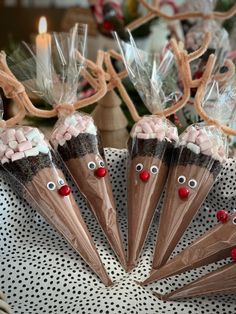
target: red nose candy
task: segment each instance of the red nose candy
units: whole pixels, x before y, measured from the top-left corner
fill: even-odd
[[[199,79],[203,76],[203,72],[201,71],[197,71],[194,75],[194,79]]]
[[[236,262],[236,247],[232,249],[230,255],[231,253],[231,257],[234,262]]]
[[[139,177],[140,175],[140,179],[144,182],[147,182],[148,181],[150,177],[150,173],[146,170],[144,170],[140,173]]]
[[[217,211],[217,215],[216,213],[217,219],[218,221],[223,223],[227,222],[228,218],[228,213],[224,210],[221,210]]]
[[[105,20],[103,23],[103,28],[108,31],[111,31],[113,29],[113,25],[108,21]]]
[[[179,196],[181,199],[185,199],[188,198],[189,192],[189,190],[185,187],[181,187],[180,189],[179,187],[178,194],[179,192]]]
[[[100,167],[96,169],[94,173],[96,174],[94,175],[100,178],[105,177],[107,173],[107,169],[102,167]]]
[[[67,185],[65,185],[61,187],[58,191],[58,193],[62,196],[68,196],[71,192],[71,188]]]

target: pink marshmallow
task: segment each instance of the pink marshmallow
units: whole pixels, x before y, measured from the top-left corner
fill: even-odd
[[[201,149],[201,151],[204,151],[212,148],[212,144],[209,140],[207,141],[206,141],[202,143],[199,145]]]
[[[192,128],[192,130],[191,128],[188,134],[188,142],[190,142],[195,143],[197,138],[199,134],[200,133],[196,130]]]
[[[16,137],[15,139],[15,130],[13,129],[8,129],[7,131],[3,133],[1,137],[2,137],[2,140],[4,144],[8,144],[11,141],[15,141]]]
[[[24,151],[32,148],[32,143],[28,141],[24,141],[26,142],[23,142],[19,144],[18,145],[18,150],[19,152],[23,152]]]
[[[4,154],[7,148],[7,146],[3,144],[0,144],[0,154]]]
[[[196,143],[199,145],[205,142],[209,142],[209,139],[207,135],[199,135],[196,139]]]
[[[14,154],[14,151],[12,149],[8,148],[5,153],[5,155],[8,159],[9,158]]]
[[[78,136],[79,132],[74,126],[70,126],[67,131],[67,132],[73,136],[76,136],[74,137]]]
[[[72,136],[70,135],[72,134],[67,133],[64,135],[64,139],[68,141],[69,140],[70,140]]]
[[[4,156],[1,160],[1,162],[2,164],[10,162],[9,161],[9,159],[5,157]]]
[[[226,153],[224,146],[220,146],[218,150],[218,152],[221,157],[225,157]]]
[[[17,130],[15,136],[16,134],[16,139],[18,142],[19,143],[26,141],[26,139],[23,132],[21,130]]]
[[[8,144],[11,149],[16,150],[16,149],[18,146],[18,142],[16,141],[10,141]]]
[[[18,153],[14,153],[11,157],[12,162],[13,162],[17,160],[21,160],[20,159],[24,158],[24,153],[22,152],[16,152]]]
[[[147,122],[144,122],[144,124],[143,122],[141,126],[145,134],[146,133],[152,133],[152,129]]]
[[[212,155],[212,151],[211,148],[208,148],[200,151],[205,155],[211,156]]]

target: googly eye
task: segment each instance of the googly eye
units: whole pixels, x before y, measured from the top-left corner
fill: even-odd
[[[143,164],[140,163],[136,165],[136,171],[140,172],[143,168]]]
[[[197,181],[195,179],[191,179],[190,181],[189,179],[188,186],[193,189],[196,188],[197,184]]]
[[[95,162],[90,162],[88,164],[88,168],[91,170],[93,170],[97,167],[96,166]]]
[[[158,168],[157,166],[151,166],[150,170],[152,174],[157,174],[159,169]]]
[[[232,222],[235,226],[236,224],[236,216],[232,219]]]
[[[101,160],[99,162],[99,166],[103,168],[105,167],[105,163]]]
[[[184,176],[179,176],[178,179],[178,183],[182,184],[186,182],[186,177]]]
[[[55,190],[56,186],[57,185],[53,182],[48,182],[47,185],[48,190],[52,190],[51,191]]]
[[[58,184],[61,186],[63,186],[65,183],[63,179],[61,178],[58,179]]]

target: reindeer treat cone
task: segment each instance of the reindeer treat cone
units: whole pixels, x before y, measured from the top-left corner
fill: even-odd
[[[227,294],[236,294],[236,263],[233,262],[210,273],[190,283],[179,289],[161,297],[164,300],[173,300],[194,297],[207,296]]]
[[[21,126],[14,126],[14,124],[24,118],[25,110],[23,105],[26,100],[30,102],[23,88],[10,72],[4,62],[4,56],[2,53],[1,58],[1,69],[4,68],[5,72],[0,69],[0,85],[4,90],[7,97],[11,96],[6,92],[11,90],[11,95],[20,109],[16,116],[6,121],[0,120],[0,157],[1,171],[3,175],[11,184],[13,189],[43,216],[47,222],[57,230],[80,255],[89,266],[95,272],[105,285],[111,285],[112,283],[101,261],[91,236],[83,219],[71,192],[71,189],[66,180],[59,164],[58,159],[42,133],[37,128]]]
[[[80,191],[88,201],[89,205],[100,225],[114,251],[123,267],[126,268],[126,260],[123,246],[122,239],[117,220],[117,216],[113,194],[107,167],[105,161],[104,152],[99,134],[91,116],[77,113],[64,119],[64,123],[59,125],[54,130],[51,137],[51,142],[64,161],[71,173]],[[62,133],[63,127],[66,130]]]
[[[112,189],[104,156],[104,152],[97,129],[91,116],[79,112],[75,112],[75,110],[93,103],[105,96],[107,90],[106,85],[105,74],[102,68],[104,57],[103,52],[99,51],[96,64],[84,58],[85,34],[86,32],[83,26],[75,25],[70,33],[60,34],[53,34],[51,45],[52,53],[48,57],[50,65],[50,71],[46,72],[40,85],[37,77],[33,76],[30,64],[35,63],[43,68],[37,55],[31,52],[31,59],[27,59],[19,63],[14,62],[12,69],[16,75],[20,73],[24,77],[31,74],[31,79],[23,81],[27,88],[43,98],[54,107],[49,111],[38,110],[26,104],[28,110],[31,114],[43,117],[58,116],[58,120],[54,128],[50,137],[50,141],[53,147],[63,160],[77,184],[78,188],[85,198],[98,221],[111,246],[123,267],[126,268],[126,259],[122,242],[122,238],[120,233],[114,199],[112,193]],[[85,99],[77,100],[77,92],[79,81],[82,76],[87,80],[94,90],[94,94]],[[10,61],[15,57],[13,56]]]
[[[204,52],[206,49],[201,47],[187,63],[186,60],[189,57],[181,44],[179,45],[173,40],[172,45],[175,55],[176,61],[180,76],[184,77],[183,84],[183,95],[178,89],[176,83],[172,79],[175,70],[174,63],[174,56],[171,51],[167,50],[166,53],[160,55],[154,54],[148,54],[140,50],[136,47],[131,35],[130,36],[131,44],[124,43],[117,38],[129,76],[135,87],[152,115],[137,119],[130,135],[129,146],[130,159],[128,169],[128,263],[130,268],[133,268],[136,264],[140,255],[148,233],[154,214],[167,179],[172,152],[179,141],[177,130],[175,126],[165,117],[183,107],[190,97],[191,75],[189,62],[193,60]],[[131,102],[126,102],[129,107]]]
[[[223,166],[223,162],[226,156],[226,141],[222,134],[218,133],[216,127],[208,127],[200,124],[190,126],[180,137],[180,142],[179,146],[175,148],[173,155],[170,172],[168,177],[166,194],[160,220],[156,245],[153,261],[153,268],[157,269],[166,262],[184,233],[193,218],[208,194],[214,183],[216,178]]]
[[[204,73],[203,80],[199,87],[196,97],[196,108],[198,112],[209,124],[208,126],[204,123],[190,126],[180,137],[180,141],[173,154],[171,169],[169,173],[167,184],[167,190],[161,215],[159,229],[157,235],[156,245],[153,262],[153,270],[148,278],[142,284],[147,284],[169,275],[164,271],[168,269],[174,274],[182,271],[182,265],[172,264],[177,259],[178,255],[172,259],[164,266],[179,241],[203,202],[214,183],[217,175],[220,171],[227,156],[227,144],[226,137],[222,131],[228,134],[233,134],[236,132],[217,121],[231,123],[235,118],[235,83],[230,84],[229,86],[220,88],[218,83],[214,81],[211,85],[204,102],[204,111],[201,106],[201,101],[204,95],[204,90],[211,74],[213,67],[213,56],[209,60],[208,71]],[[197,241],[198,246],[188,252],[183,258],[178,261],[189,266],[198,267],[193,261],[197,257],[204,257],[204,247],[206,254],[211,254],[210,244],[202,245]],[[216,248],[219,243],[214,243],[218,237],[213,231],[212,242],[212,248]],[[207,117],[206,111],[211,117],[216,115],[218,120]],[[222,238],[229,233],[222,231]],[[214,254],[220,254],[219,251]]]

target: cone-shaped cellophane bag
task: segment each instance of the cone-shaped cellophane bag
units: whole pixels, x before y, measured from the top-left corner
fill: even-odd
[[[45,218],[47,222],[57,230],[80,255],[89,266],[95,272],[105,285],[111,285],[111,281],[101,261],[91,236],[83,219],[60,166],[58,158],[50,146],[42,133],[37,128],[20,126],[18,127],[12,127],[5,129],[1,129],[0,136],[0,159],[2,172],[11,183],[14,190],[22,197]]]
[[[236,262],[231,263],[226,265],[216,270],[211,272],[200,278],[184,286],[183,287],[161,297],[161,298],[165,300],[173,300],[187,298],[205,296],[219,295],[226,294],[236,294]]]
[[[162,267],[152,272],[149,278],[144,281],[143,284],[147,284],[156,281],[188,271],[220,260],[226,258],[230,255],[230,251],[235,247],[236,235],[236,216],[235,214],[229,217],[227,222],[223,223],[219,223],[197,239],[185,249],[171,259]]]
[[[174,274],[193,268],[200,266],[205,259],[204,254],[213,254],[219,255],[219,250],[212,253],[210,244],[206,242],[205,244],[199,242],[202,238],[196,241],[196,247],[191,249],[191,244],[187,249],[176,256],[165,265],[170,256],[202,204],[216,180],[217,176],[221,170],[227,157],[227,138],[221,130],[213,125],[202,124],[192,125],[181,135],[179,144],[175,149],[172,160],[167,183],[167,189],[161,214],[153,261],[153,269],[149,277],[142,284],[147,284],[165,277],[169,276],[167,269]],[[218,83],[213,82],[206,94],[204,102],[204,109],[210,117],[214,117],[219,121],[230,124],[235,118],[235,82],[220,89]],[[230,224],[228,228],[220,225],[213,230],[211,235],[207,233],[206,238],[210,235],[212,248],[218,248],[219,240],[219,236],[222,232],[222,243],[228,243],[224,237],[229,235],[229,232],[234,230]],[[177,260],[181,263],[174,264],[172,263]],[[198,266],[198,257],[201,260]],[[220,228],[227,229],[221,231]],[[233,235],[232,233],[229,240]],[[181,265],[182,262],[185,266]]]
[[[128,175],[128,265],[131,270],[136,265],[143,248],[152,221],[159,201],[165,185],[172,153],[174,147],[178,141],[178,134],[177,129],[167,118],[163,115],[145,115],[133,126],[128,143],[129,156]],[[175,70],[174,57],[171,51],[167,50],[164,54],[160,53],[152,54],[138,49],[131,35],[129,44],[118,39],[119,45],[127,71],[132,82],[148,110],[152,113],[163,111],[165,107],[172,104],[181,95],[176,84],[172,79],[172,75]]]
[[[27,46],[28,56],[31,51],[30,57],[23,59],[20,63],[15,55],[11,56],[10,61],[14,63],[12,69],[15,75],[19,78],[29,91],[44,99],[55,108],[57,109],[59,118],[51,134],[50,141],[53,147],[59,154],[69,170],[75,181],[80,191],[85,198],[98,221],[113,250],[124,268],[126,268],[126,259],[121,235],[118,223],[116,208],[109,176],[107,168],[102,145],[98,131],[91,116],[78,112],[73,112],[74,104],[78,102],[79,97],[77,93],[79,81],[81,80],[81,70],[86,68],[84,55],[86,36],[86,27],[82,25],[77,25],[68,33],[53,33],[51,36],[51,46],[48,57],[49,70],[41,73],[39,82],[37,71],[35,74],[34,68],[43,70],[45,68],[38,56],[37,51],[36,54]]]

